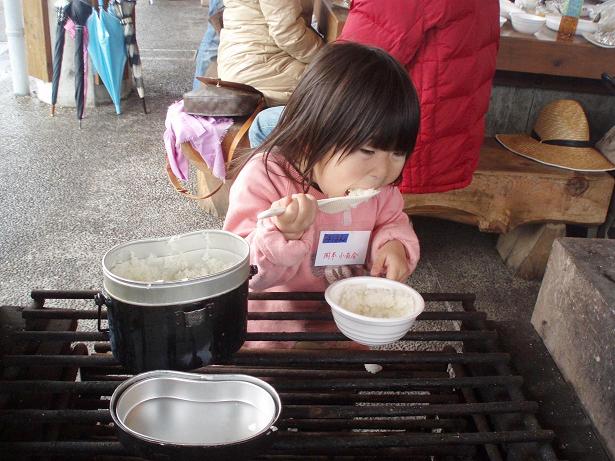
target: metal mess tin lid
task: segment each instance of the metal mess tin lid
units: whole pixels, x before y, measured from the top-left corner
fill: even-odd
[[[185,446],[211,447],[242,443],[277,431],[275,424],[281,414],[281,401],[275,389],[265,382],[252,376],[236,374],[208,375],[161,370],[139,374],[119,385],[111,397],[110,408],[113,421],[119,429],[144,441]]]
[[[185,234],[169,237],[137,240],[117,245],[107,252],[102,259],[103,277],[103,286],[106,293],[111,297],[124,303],[143,306],[157,306],[187,304],[222,295],[239,287],[248,279],[250,274],[249,257],[249,245],[243,238],[230,232],[219,230],[202,230]],[[182,280],[167,281],[163,280],[151,281],[140,281],[118,274],[117,267],[129,261],[137,261],[146,262],[156,258],[161,259],[180,255],[189,263],[196,266],[203,263],[205,257],[210,255],[226,263],[225,268],[221,271]]]

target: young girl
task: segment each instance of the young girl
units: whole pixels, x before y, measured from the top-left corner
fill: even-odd
[[[325,46],[308,68],[291,97],[278,124],[265,143],[254,151],[239,173],[230,191],[229,208],[223,228],[248,239],[251,249],[251,263],[258,267],[258,273],[250,281],[251,291],[322,291],[337,278],[360,274],[365,266],[371,275],[403,281],[414,271],[419,258],[418,240],[407,215],[403,211],[403,199],[395,184],[399,179],[405,162],[414,147],[419,124],[419,107],[416,93],[407,73],[396,60],[382,50],[352,43],[336,43]],[[350,210],[334,214],[326,214],[318,210],[315,200],[343,196],[351,189],[379,189],[379,194]],[[286,207],[283,215],[259,221],[256,214],[272,207]]]

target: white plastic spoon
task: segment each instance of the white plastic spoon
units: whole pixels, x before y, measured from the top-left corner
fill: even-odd
[[[349,194],[345,196],[318,200],[317,205],[320,211],[329,214],[336,214],[353,208],[377,195],[380,191],[376,189],[355,189],[349,191]],[[284,207],[273,207],[258,214],[257,217],[259,220],[276,216],[283,214],[286,208]]]

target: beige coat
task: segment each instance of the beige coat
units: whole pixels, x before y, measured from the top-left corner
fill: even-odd
[[[311,1],[305,0],[224,0],[224,27],[221,32],[218,56],[218,75],[221,79],[252,85],[264,93],[269,106],[285,104],[306,67],[323,44],[321,38],[309,27],[309,19],[311,15]]]

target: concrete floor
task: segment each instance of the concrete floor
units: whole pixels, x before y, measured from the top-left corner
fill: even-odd
[[[0,159],[0,304],[22,305],[28,302],[30,290],[37,288],[56,289],[99,289],[102,283],[101,259],[106,250],[116,244],[134,239],[171,235],[199,229],[221,227],[221,220],[207,214],[172,190],[166,179],[164,168],[165,153],[162,138],[166,108],[192,86],[193,56],[202,36],[206,21],[206,11],[197,0],[155,0],[154,6],[143,0],[137,6],[138,29],[149,114],[143,115],[139,101],[134,95],[122,103],[123,115],[116,116],[110,104],[89,109],[80,131],[72,108],[60,108],[55,118],[49,117],[49,107],[34,96],[16,98],[12,94],[6,43],[0,43],[0,130],[3,138]],[[421,291],[459,291],[476,293],[478,308],[488,312],[493,319],[529,320],[540,283],[523,281],[514,277],[501,261],[495,249],[496,236],[479,232],[476,228],[439,220],[416,218],[415,225],[422,244],[422,259],[410,283]],[[0,25],[5,28],[0,6]],[[6,40],[3,30],[0,37]]]

